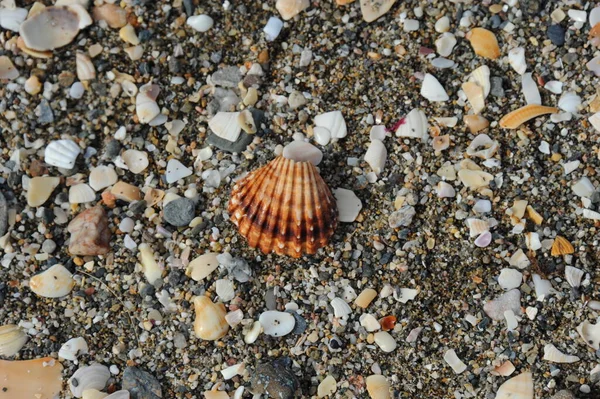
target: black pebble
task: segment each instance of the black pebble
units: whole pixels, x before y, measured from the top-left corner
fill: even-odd
[[[563,46],[565,42],[565,29],[560,25],[555,24],[550,26],[547,31],[548,36],[554,45],[559,46]]]

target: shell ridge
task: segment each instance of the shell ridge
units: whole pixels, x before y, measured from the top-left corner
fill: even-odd
[[[270,200],[265,192],[277,179],[278,176],[277,169],[278,164],[276,163],[264,169],[265,177],[257,186],[255,190],[254,201],[249,202],[246,218],[248,222],[248,241],[250,246],[254,248],[259,245],[260,241],[261,216],[268,207]]]
[[[276,191],[281,180],[281,176],[285,174],[285,170],[287,166],[284,162],[278,162],[273,170],[273,176],[263,188],[263,199],[260,205],[259,211],[255,220],[254,227],[256,230],[258,244],[262,252],[269,252],[272,247],[273,237],[268,228],[271,219],[276,219],[277,216],[272,207],[273,206],[278,209]]]

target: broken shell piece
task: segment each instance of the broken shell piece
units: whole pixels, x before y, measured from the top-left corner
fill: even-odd
[[[186,167],[179,161],[175,159],[170,159],[167,165],[166,171],[166,175],[165,175],[167,183],[171,184],[179,180],[191,175],[193,171]]]
[[[488,231],[487,231],[478,236],[475,240],[474,243],[477,247],[483,248],[488,247],[492,240],[492,234]]]
[[[265,334],[276,337],[281,337],[287,335],[294,329],[295,323],[295,319],[293,315],[287,312],[273,311],[264,311],[259,317],[259,321],[263,329]]]
[[[522,47],[512,48],[508,53],[508,59],[509,63],[514,70],[520,75],[524,74],[526,70],[525,49]]]
[[[10,59],[6,56],[0,56],[0,79],[4,79],[11,80],[15,79],[19,77],[19,72],[14,65]]]
[[[500,55],[500,49],[496,37],[493,32],[483,28],[474,28],[465,35],[466,39],[469,40],[473,49],[476,54],[485,58],[494,59],[498,58]]]
[[[432,143],[432,148],[436,151],[442,151],[448,148],[449,148],[450,142],[450,136],[448,135],[441,135],[443,136],[438,136],[433,138]]]
[[[576,94],[576,93],[572,91],[568,91],[563,93],[560,98],[558,103],[558,107],[562,110],[570,113],[575,114],[579,112],[579,108],[581,105],[582,101],[581,97]]]
[[[574,248],[570,242],[565,238],[561,236],[556,236],[553,245],[552,243],[551,254],[553,256],[560,256],[574,253]]]
[[[356,195],[353,191],[341,188],[338,188],[332,191],[335,197],[338,211],[338,221],[345,223],[351,223],[355,221],[359,214],[362,208],[362,201]]]
[[[110,377],[110,372],[107,366],[96,363],[94,363],[89,366],[85,366],[78,369],[68,381],[71,392],[75,397],[80,398],[85,390],[92,389],[103,390]]]
[[[150,284],[155,284],[158,280],[162,279],[162,274],[163,270],[156,261],[151,247],[147,243],[143,243],[138,246],[139,252],[139,259],[142,266],[143,272],[145,277]]]
[[[548,107],[534,104],[530,104],[511,112],[503,117],[499,123],[502,128],[513,129],[517,128],[524,123],[532,119],[545,114],[557,113],[559,109],[552,107]]]
[[[71,3],[73,4],[65,4],[69,9],[77,14],[79,22],[78,26],[80,30],[85,28],[91,25],[93,21],[86,9],[87,5],[85,7],[80,4]],[[58,1],[55,5],[61,5]]]
[[[366,378],[366,385],[367,391],[371,399],[391,399],[390,390],[390,384],[384,376],[380,375],[371,375]]]
[[[84,338],[79,337],[77,338],[73,338],[68,341],[62,345],[58,353],[59,358],[68,360],[77,362],[77,356],[81,354],[87,354],[89,349],[87,344]]]
[[[516,270],[508,268],[503,268],[498,278],[498,282],[501,288],[507,291],[517,288],[520,286],[523,280],[523,276],[522,273]]]
[[[455,35],[449,32],[445,32],[435,41],[436,49],[438,54],[443,57],[447,57],[451,55],[453,49],[457,42]]]
[[[96,21],[104,20],[110,28],[121,28],[127,24],[127,14],[126,10],[122,8],[115,4],[105,3],[101,5],[94,7],[93,12],[93,16]]]
[[[510,257],[509,262],[510,265],[522,269],[526,268],[530,265],[530,261],[526,254],[524,253],[522,249],[519,249]]]
[[[28,15],[27,9],[14,7],[14,1],[13,3],[13,7],[7,7],[3,5],[3,8],[0,8],[0,27],[11,31],[18,32],[21,25],[24,22]]]
[[[531,73],[525,73],[522,77],[522,91],[525,98],[526,103],[529,104],[541,105],[541,96],[537,84],[534,80]]]
[[[374,172],[378,175],[383,171],[387,157],[387,151],[382,141],[374,139],[372,140],[366,153],[364,158]]]
[[[466,95],[468,100],[471,105],[474,114],[479,114],[485,107],[485,100],[483,88],[475,82],[467,82],[462,84],[462,89]]]
[[[423,141],[427,139],[428,122],[425,113],[421,110],[415,108],[408,113],[404,118],[402,118],[398,124],[398,127],[395,133],[396,137],[408,137],[419,138]]]
[[[19,361],[10,361],[0,360],[0,379],[2,382],[2,391],[0,394],[8,393],[4,395],[7,399],[28,398],[53,399],[59,397],[62,391],[62,373],[63,367],[56,359],[49,357],[44,357],[33,360]]]
[[[318,398],[323,398],[328,396],[333,397],[333,395],[337,389],[337,383],[334,377],[328,375],[319,385],[317,389],[317,394]]]
[[[296,162],[309,162],[316,166],[322,161],[323,155],[321,151],[318,148],[307,142],[298,140],[290,143],[283,148],[282,156],[287,159],[292,160]]]
[[[543,279],[537,274],[533,274],[532,279],[535,288],[536,296],[538,301],[542,301],[546,298],[557,292],[552,286],[551,281]]]
[[[478,170],[462,169],[458,171],[458,176],[461,182],[467,187],[473,189],[478,189],[483,187],[487,187],[492,179],[493,181],[493,177],[491,174]]]
[[[470,132],[474,134],[478,132],[487,128],[490,124],[487,119],[480,115],[465,115],[463,119],[464,122],[469,129]]]
[[[28,338],[21,328],[15,325],[9,324],[8,325],[0,326],[0,356],[5,357],[11,357],[18,353],[25,344],[27,342]]]
[[[138,201],[142,199],[142,197],[140,189],[130,184],[120,181],[111,188],[110,192],[116,199],[128,202]]]
[[[368,332],[373,332],[379,330],[381,327],[379,322],[373,315],[369,314],[364,314],[360,316],[359,321],[361,326],[365,328]]]
[[[140,88],[136,97],[136,114],[140,123],[148,124],[149,123],[160,114],[160,108],[156,102],[160,89],[158,85],[148,83]]]
[[[29,183],[29,187],[27,193],[27,202],[30,207],[38,207],[44,204],[49,198],[54,189],[58,186],[60,182],[60,178],[56,177],[49,177],[45,176],[43,177],[35,177],[31,179]]]
[[[483,159],[488,159],[492,157],[497,151],[499,147],[498,141],[493,140],[486,134],[480,134],[474,138],[467,149],[467,153],[469,156],[482,158]],[[483,150],[478,148],[483,147]]]
[[[59,264],[56,264],[48,269],[32,277],[29,282],[29,286],[33,292],[40,296],[50,298],[57,298],[62,297],[70,293],[75,284],[72,274],[63,266]]]
[[[44,152],[44,160],[47,164],[66,169],[71,169],[74,167],[77,156],[80,154],[81,150],[79,146],[72,140],[57,140],[49,143]]]
[[[244,342],[247,344],[251,344],[255,342],[258,337],[262,332],[262,326],[260,322],[259,321],[255,321],[248,330],[247,329],[244,335]]]
[[[218,267],[219,263],[217,259],[218,254],[209,252],[198,257],[191,261],[188,266],[186,270],[186,274],[196,281],[200,281],[204,279]]]
[[[354,302],[357,306],[361,308],[366,309],[369,305],[375,298],[377,295],[377,291],[371,288],[366,288],[361,292],[355,300]]]
[[[346,301],[341,298],[337,297],[334,297],[331,301],[331,307],[333,308],[334,312],[334,316],[337,318],[345,318],[352,313],[352,309],[350,307],[346,302]]]
[[[508,380],[501,385],[497,391],[495,399],[534,399],[534,389],[532,373],[530,372],[525,372]]]
[[[74,204],[79,204],[93,202],[96,198],[96,193],[88,184],[82,183],[70,187],[69,192],[69,203]]]
[[[438,197],[441,198],[450,198],[455,197],[456,193],[454,188],[449,184],[443,181],[440,181],[436,186],[436,192]]]
[[[138,174],[144,171],[149,165],[148,156],[146,152],[139,151],[130,149],[125,151],[122,155],[122,158],[125,164],[130,171],[135,174]]]
[[[541,225],[543,221],[543,217],[530,205],[529,204],[526,208],[527,215],[529,219],[533,221],[536,225]]]
[[[96,192],[102,189],[110,186],[116,183],[118,179],[118,177],[113,167],[102,165],[92,169],[90,173],[89,180],[89,184]]]
[[[449,349],[444,355],[444,359],[457,375],[465,371],[467,368],[466,364],[460,360],[453,349]]]
[[[238,123],[243,131],[249,134],[253,134],[257,132],[257,128],[254,119],[250,110],[246,109],[238,113]]]
[[[491,90],[491,86],[490,77],[491,73],[489,67],[485,65],[483,65],[473,70],[469,77],[468,81],[473,82],[479,85],[483,90],[484,94],[484,98],[487,98]]]
[[[92,80],[96,78],[96,71],[94,66],[91,60],[88,56],[81,52],[76,52],[76,68],[77,76],[80,81],[85,81]]]
[[[586,320],[577,327],[577,331],[580,335],[583,340],[587,345],[596,350],[600,350],[600,323],[595,325],[590,323],[590,322]]]
[[[576,288],[580,287],[582,279],[585,274],[583,270],[570,266],[565,266],[565,277],[571,287]]]
[[[43,51],[53,50],[64,46],[72,42],[79,32],[79,27],[80,23],[78,14],[67,7],[60,7],[50,6],[41,10],[34,16],[24,21],[21,25],[19,31],[21,36],[24,40],[25,45],[32,50]]]
[[[52,52],[50,51],[38,51],[28,48],[25,44],[25,42],[21,36],[20,35],[17,39],[17,46],[20,50],[29,55],[35,58],[46,59],[51,58],[52,56]]]
[[[385,331],[380,331],[374,334],[374,342],[379,346],[382,351],[388,353],[392,352],[397,348],[397,344],[393,337],[389,333]]]
[[[127,24],[119,30],[119,37],[125,42],[130,44],[134,46],[138,45],[140,42],[140,40],[137,35],[135,29],[132,25],[128,24]]]
[[[578,357],[565,354],[560,351],[552,344],[548,344],[544,346],[544,353],[543,360],[549,361],[555,363],[572,363],[577,362],[581,359]]]
[[[276,8],[279,12],[283,19],[287,21],[297,15],[304,10],[309,7],[310,3],[309,0],[277,0],[276,4]]]
[[[228,302],[235,298],[235,290],[234,285],[232,281],[227,279],[220,279],[215,282],[215,289],[216,293],[220,300],[224,302]]]
[[[228,380],[236,376],[237,375],[243,375],[245,368],[245,364],[243,363],[239,363],[234,365],[233,365],[221,370],[221,373],[223,377],[223,379]]]
[[[420,94],[424,97],[430,101],[435,102],[441,102],[448,101],[449,97],[446,91],[437,78],[432,75],[427,73],[424,78],[421,89]]]
[[[535,251],[541,248],[541,242],[539,238],[539,234],[535,232],[527,232],[525,235],[526,245],[529,250],[534,251]]]
[[[347,133],[347,129],[345,121],[341,111],[333,111],[325,113],[315,116],[314,121],[316,126],[326,128],[330,132],[332,141],[336,141],[338,139],[346,137]]]
[[[218,112],[208,123],[210,129],[215,135],[231,142],[236,142],[238,139],[241,132],[241,126],[238,119],[239,113],[237,112]]]
[[[225,306],[221,303],[214,303],[206,296],[196,296],[193,300],[195,311],[194,331],[197,337],[204,340],[216,340],[221,338],[229,331],[229,326],[225,318],[226,313]]]
[[[493,370],[492,374],[496,374],[502,376],[506,376],[504,377],[511,375],[515,370],[515,366],[509,361],[505,361],[502,365],[495,367],[494,372]]]

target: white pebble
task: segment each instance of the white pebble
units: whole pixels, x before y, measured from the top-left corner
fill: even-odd
[[[186,23],[195,30],[199,32],[205,32],[209,30],[213,27],[214,21],[210,16],[206,15],[199,15],[193,16],[188,18]]]
[[[80,99],[83,95],[85,90],[84,87],[81,82],[74,82],[70,88],[69,93],[70,97],[76,99]]]
[[[266,41],[274,41],[279,35],[283,27],[283,21],[276,17],[270,17],[266,25],[263,30],[265,34]]]
[[[420,25],[418,20],[408,19],[407,18],[404,22],[404,26],[403,28],[404,32],[409,32],[418,30]]]
[[[449,29],[450,25],[450,21],[448,17],[444,16],[437,20],[435,24],[435,28],[436,32],[440,33],[447,32]]]
[[[319,144],[323,146],[327,145],[330,142],[331,138],[331,133],[327,128],[318,126],[313,127],[313,133],[315,141]]]
[[[135,223],[132,218],[126,217],[120,222],[119,226],[119,230],[120,230],[125,233],[130,233],[134,230]]]
[[[397,344],[393,337],[389,333],[385,331],[380,331],[374,334],[374,339],[375,343],[379,346],[381,350],[387,353],[391,352],[395,350],[397,346]]]

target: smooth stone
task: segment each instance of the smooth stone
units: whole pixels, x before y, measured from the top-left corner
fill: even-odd
[[[272,41],[276,40],[280,33],[283,27],[283,21],[276,17],[270,17],[267,23],[263,29],[264,34],[267,41]]]
[[[519,287],[522,283],[523,274],[518,271],[513,269],[507,268],[503,268],[498,278],[498,282],[501,287],[505,290],[510,290]]]
[[[318,148],[307,142],[297,140],[290,143],[284,147],[282,155],[285,158],[293,160],[297,162],[309,162],[316,166],[322,161],[323,154]]]
[[[129,391],[131,399],[158,399],[162,398],[162,390],[159,381],[151,374],[137,367],[128,367],[123,371],[122,389]]]
[[[194,217],[195,215],[195,203],[190,199],[183,197],[168,202],[164,207],[163,212],[164,220],[171,225],[178,227],[188,226]]]
[[[362,207],[362,202],[356,195],[353,191],[341,188],[336,188],[338,189],[333,190],[333,194],[336,199],[337,206],[338,210],[338,218],[339,222],[350,223],[354,222],[358,216]]]
[[[6,200],[3,194],[0,191],[0,237],[4,236],[6,234],[8,227],[8,205]]]
[[[89,256],[104,255],[110,251],[110,243],[111,233],[109,228],[107,215],[102,207],[99,205],[82,212],[73,219],[69,224],[67,228],[70,234],[69,251],[72,255],[80,255]]]
[[[379,175],[383,171],[387,157],[387,151],[382,141],[378,140],[372,140],[364,157],[365,160],[369,165],[374,172]]]
[[[38,118],[37,122],[43,125],[49,124],[54,122],[54,115],[49,103],[45,98],[40,103],[35,109],[34,112]]]
[[[259,318],[259,321],[263,328],[265,334],[277,337],[285,336],[294,330],[295,320],[294,316],[289,313],[276,311],[272,311],[266,311],[261,314]]]
[[[29,281],[29,286],[33,292],[40,296],[50,298],[58,298],[69,294],[75,285],[75,282],[70,272],[63,266],[58,263],[50,268],[32,277]]]
[[[486,314],[492,319],[498,321],[504,320],[504,312],[511,309],[515,315],[521,314],[521,292],[517,289],[513,289],[493,300],[486,302],[483,307]]]
[[[210,252],[199,256],[190,262],[186,270],[186,274],[196,281],[200,281],[204,279],[214,271],[219,265],[217,258],[218,254]]]
[[[558,392],[550,399],[576,399],[576,397],[573,393],[568,390],[562,390]]]
[[[276,4],[276,8],[284,20],[289,20],[310,6],[310,0],[277,0]]]
[[[302,93],[296,90],[294,90],[289,96],[288,100],[288,104],[290,108],[290,109],[294,110],[299,108],[306,104],[307,100],[306,99]]]
[[[171,184],[181,179],[191,175],[193,172],[179,161],[175,159],[169,159],[166,170],[166,175],[165,175],[167,183]]]
[[[258,365],[251,378],[251,388],[253,393],[267,395],[272,398],[283,399],[293,399],[300,385],[298,380],[291,369],[291,360],[288,358],[281,358],[271,362]]]
[[[331,132],[326,128],[318,126],[313,127],[313,134],[315,141],[319,144],[323,146],[328,145],[331,139]]]
[[[229,331],[229,325],[225,319],[226,313],[225,306],[221,303],[213,303],[209,297],[205,296],[198,296],[193,299],[195,313],[194,330],[197,337],[201,339],[213,341],[222,338]]]
[[[306,330],[308,326],[308,324],[306,320],[300,315],[294,311],[287,311],[294,317],[295,321],[295,324],[293,329],[291,333],[294,334],[299,335],[303,334]]]
[[[324,398],[324,397],[332,395],[336,392],[337,388],[337,383],[335,379],[335,378],[330,375],[328,375],[319,385],[317,389],[317,394],[318,398]]]
[[[363,18],[366,22],[371,22],[386,14],[397,0],[360,0],[360,5]]]
[[[397,228],[401,226],[406,226],[404,227],[410,226],[415,215],[416,215],[416,211],[414,207],[409,205],[404,205],[402,208],[392,213],[389,218],[389,226],[392,228]]]
[[[186,22],[188,26],[192,27],[195,30],[199,32],[206,32],[212,28],[214,24],[214,20],[210,16],[202,14],[203,15],[192,16],[188,18]]]
[[[559,46],[559,47],[564,45],[565,43],[565,35],[566,31],[565,30],[562,26],[557,24],[554,24],[547,28],[547,33],[548,37],[554,45]]]
[[[218,85],[224,87],[229,87],[233,88],[237,87],[239,83],[242,79],[242,75],[239,68],[235,66],[229,66],[218,70],[211,75],[211,80],[214,85]]]
[[[233,153],[239,153],[243,152],[246,148],[253,140],[253,135],[250,135],[243,131],[242,130],[237,140],[234,142],[224,139],[218,136],[211,132],[209,132],[206,142],[211,145],[214,146],[223,151]]]
[[[60,183],[60,178],[56,177],[51,177],[45,176],[43,177],[33,177],[29,182],[29,188],[27,192],[27,202],[30,207],[38,207],[42,205],[47,201],[54,190]]]
[[[219,264],[225,267],[230,275],[238,282],[246,282],[251,279],[252,271],[250,267],[245,259],[236,257],[237,258],[232,257],[230,253],[224,253],[217,256],[217,260]]]
[[[380,348],[383,352],[389,353],[395,350],[397,346],[397,344],[393,337],[389,333],[385,331],[380,331],[374,334],[374,341]]]

